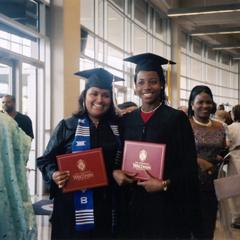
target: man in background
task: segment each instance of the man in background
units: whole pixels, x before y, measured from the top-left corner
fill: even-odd
[[[2,107],[3,111],[7,113],[10,116],[17,122],[19,127],[29,136],[33,139],[34,137],[32,126],[32,122],[30,118],[26,115],[22,114],[21,113],[16,111],[16,101],[14,96],[10,95],[4,95],[2,99]]]
[[[127,102],[125,102],[121,104],[118,104],[118,108],[120,109],[121,114],[123,114],[131,112],[138,108],[137,104],[133,102],[129,101]]]

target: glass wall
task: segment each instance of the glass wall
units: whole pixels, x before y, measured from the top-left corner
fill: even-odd
[[[9,0],[7,1],[1,1],[0,8],[0,13],[1,13],[13,20],[16,21],[21,24],[27,26],[32,29],[38,31],[39,27],[39,5],[38,1],[34,0],[21,0],[15,1]]]
[[[1,30],[0,28],[0,47],[10,50],[14,52],[25,56],[30,57],[37,59],[38,59],[38,41],[36,38],[28,37],[28,38],[20,36],[17,35],[6,31],[8,31],[7,27],[6,26],[5,30]]]
[[[12,81],[12,67],[13,66],[1,63],[0,64],[0,98],[3,96],[4,95],[9,93],[11,89]],[[3,106],[0,106],[0,110],[1,108]],[[0,100],[0,104],[1,102],[1,98]]]
[[[26,1],[3,1],[0,5],[0,98],[5,94],[15,95],[16,101],[17,111],[27,115],[31,118],[33,126],[34,138],[32,142],[31,149],[27,166],[28,180],[31,194],[33,195],[37,193],[41,194],[42,190],[42,178],[40,174],[37,174],[36,165],[36,159],[42,152],[49,135],[50,125],[50,99],[49,94],[50,90],[49,67],[46,63],[49,63],[49,40],[45,33],[46,25],[46,12],[50,1],[24,0]],[[41,112],[37,110],[42,106],[47,106],[47,108],[41,108]],[[39,189],[35,188],[39,182]]]
[[[239,92],[238,66],[238,62],[233,62],[228,55],[225,55],[220,52],[211,50],[203,43],[188,36],[184,33],[181,33],[181,70],[180,93],[180,105],[184,105],[187,106],[188,97],[192,88],[197,85],[205,85],[209,86],[213,93],[214,97],[214,101],[218,104],[224,104],[227,110],[230,110],[232,106],[238,104],[239,100],[238,92]]]
[[[130,100],[139,103],[138,97],[134,95],[133,84],[133,65],[123,62],[123,58],[135,54],[147,52],[152,52],[170,58],[170,47],[171,45],[169,33],[169,23],[166,17],[154,6],[143,0],[81,0],[81,51],[80,68],[81,70],[93,67],[103,67],[110,71],[117,76],[124,79],[125,81],[116,82],[115,86],[118,103]],[[80,87],[84,86],[84,80],[82,80]]]

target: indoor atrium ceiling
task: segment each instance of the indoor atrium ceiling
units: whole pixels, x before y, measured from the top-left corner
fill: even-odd
[[[159,6],[174,22],[181,26],[184,31],[188,34],[207,43],[212,50],[218,50],[230,54],[235,59],[240,59],[240,0],[151,0],[154,4]]]

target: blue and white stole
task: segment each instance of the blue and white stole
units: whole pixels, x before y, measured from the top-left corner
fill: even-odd
[[[87,189],[82,191],[74,192],[75,219],[75,227],[76,231],[85,231],[89,230],[94,229],[94,212],[93,193],[93,189]],[[79,119],[75,134],[75,137],[72,143],[72,152],[77,152],[91,149],[90,133],[90,129],[89,118],[85,115],[80,119]],[[117,125],[110,125],[111,128],[119,146],[117,147],[120,149],[120,140],[119,133]],[[113,213],[112,219],[113,225],[113,229],[116,222],[115,210],[113,207],[112,213]],[[120,150],[118,150],[116,156],[116,157],[120,157]]]

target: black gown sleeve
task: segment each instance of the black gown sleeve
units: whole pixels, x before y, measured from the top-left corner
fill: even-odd
[[[54,130],[52,135],[44,152],[44,153],[41,157],[37,158],[37,166],[42,173],[44,181],[45,181],[49,188],[51,186],[52,182],[52,176],[53,172],[57,170],[56,157],[56,156],[64,153],[63,150],[64,140],[65,124],[63,119],[57,126]]]
[[[33,140],[34,137],[32,125],[32,123],[31,119],[27,116],[26,117],[26,125],[25,123],[26,127],[25,131],[27,135],[29,135]]]
[[[178,202],[179,206],[183,211],[186,222],[192,233],[197,237],[201,234],[201,219],[200,208],[199,183],[198,176],[197,155],[195,145],[194,137],[191,125],[187,116],[183,113],[179,113],[177,117],[176,126],[174,129],[173,136],[174,142],[175,142],[173,151],[175,151],[175,156],[180,163],[177,168],[172,168],[169,177],[171,181],[169,189],[172,193],[174,197],[176,202]]]
[[[118,119],[119,138],[120,142],[119,144],[119,148],[116,153],[116,155],[114,161],[113,170],[121,169],[122,163],[123,150],[124,144],[124,123],[123,125],[124,120],[124,116],[123,116]]]
[[[184,113],[178,115],[176,121],[176,127],[175,127],[173,132],[172,133],[172,137],[174,140],[174,148],[176,151],[176,156],[179,160],[178,161],[182,162],[179,165],[180,168],[173,168],[169,177],[170,177],[171,181],[171,185],[177,187],[181,181],[181,180],[185,180],[187,178],[192,178],[196,181],[198,181],[197,153],[196,152],[194,137],[192,129],[189,121],[186,115]]]

